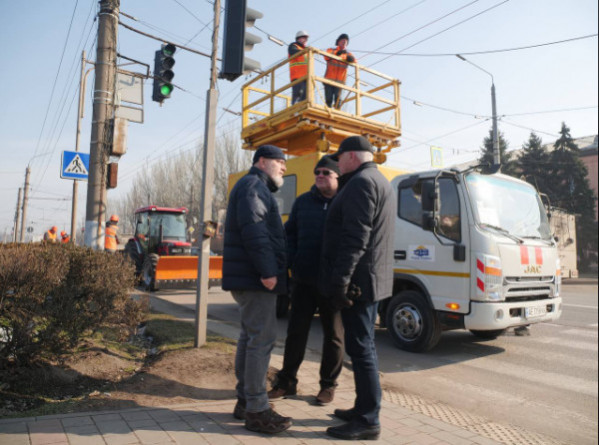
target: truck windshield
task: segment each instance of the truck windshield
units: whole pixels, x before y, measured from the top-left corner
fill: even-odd
[[[186,214],[151,213],[150,216],[151,237],[159,237],[159,228],[162,224],[163,235],[163,239],[166,239],[178,241],[186,241]]]
[[[477,225],[498,228],[518,238],[539,239],[547,240],[551,239],[551,232],[545,209],[538,194],[532,186],[497,176],[491,175],[482,175],[478,173],[471,173],[466,176],[466,183],[472,202]]]

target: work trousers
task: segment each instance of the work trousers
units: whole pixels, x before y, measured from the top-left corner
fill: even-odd
[[[325,99],[327,107],[332,107],[339,108],[341,104],[339,104],[341,88],[326,84],[324,85],[325,93]]]
[[[236,390],[238,399],[246,400],[246,412],[260,412],[269,409],[269,405],[266,387],[266,380],[271,354],[276,338],[276,295],[263,291],[232,291],[233,297],[238,304],[241,318],[241,329],[235,359],[235,372],[237,380]]]
[[[320,369],[320,388],[328,388],[336,386],[336,381],[342,369],[344,353],[343,348],[343,325],[340,311],[333,310],[320,295],[316,286],[295,283],[292,289],[291,302],[284,356],[283,369],[278,373],[276,386],[285,389],[289,389],[297,384],[297,374],[304,357],[311,325],[315,313],[318,307],[323,331],[322,355]]]
[[[351,358],[355,384],[356,396],[353,409],[359,422],[368,425],[378,425],[381,402],[381,390],[378,369],[378,360],[376,352],[374,339],[375,335],[374,328],[377,315],[378,302],[365,302],[357,300],[351,307],[342,310],[341,314],[345,331],[345,340],[346,352]]]
[[[306,81],[302,81],[297,84],[292,86],[292,105],[300,101],[302,101],[306,99]]]

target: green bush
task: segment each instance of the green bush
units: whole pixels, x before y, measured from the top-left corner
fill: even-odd
[[[113,255],[71,245],[49,244],[0,244],[0,369],[12,364],[22,366],[37,360],[55,357],[66,352],[77,344],[81,337],[108,323],[119,326],[124,337],[130,334],[144,317],[144,304],[129,297],[134,281],[134,268],[120,255]]]

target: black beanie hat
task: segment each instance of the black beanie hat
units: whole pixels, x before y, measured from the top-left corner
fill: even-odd
[[[348,42],[349,44],[349,36],[347,34],[343,33],[336,39],[335,45],[338,45],[339,41],[343,39],[346,39]]]
[[[315,167],[314,171],[319,168],[325,168],[335,172],[338,176],[340,173],[338,166],[338,162],[332,159],[331,156],[327,155],[328,156],[323,156],[318,162]]]
[[[258,148],[254,154],[253,159],[253,165],[262,157],[272,159],[285,159],[284,153],[280,148],[273,145],[263,145]]]

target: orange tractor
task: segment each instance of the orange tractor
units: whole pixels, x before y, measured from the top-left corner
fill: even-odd
[[[131,258],[136,268],[136,272],[142,286],[152,291],[162,288],[173,288],[190,287],[195,285],[197,278],[198,256],[192,254],[192,245],[187,240],[187,224],[186,217],[188,209],[184,207],[172,208],[149,206],[135,210],[136,219],[135,232],[133,238],[129,239],[125,247],[125,254]],[[222,277],[222,256],[211,256],[209,263],[209,274],[210,284],[217,284]]]

